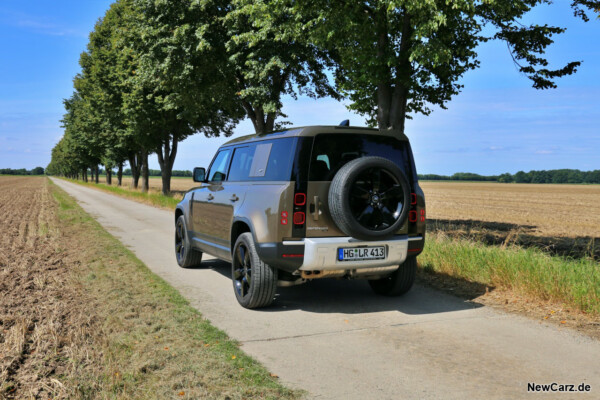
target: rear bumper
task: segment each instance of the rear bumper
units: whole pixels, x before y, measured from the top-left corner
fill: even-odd
[[[409,253],[409,243],[415,241],[423,241],[422,236],[408,238],[410,237],[404,235],[385,240],[377,241],[363,241],[350,237],[306,238],[301,241],[283,241],[283,247],[297,245],[301,242],[304,246],[304,255],[303,262],[299,269],[302,271],[309,271],[318,270],[322,271],[371,269],[381,267],[397,266],[403,263]],[[379,260],[347,261],[339,261],[337,256],[339,248],[356,247],[365,247],[368,246],[386,246],[386,258]]]

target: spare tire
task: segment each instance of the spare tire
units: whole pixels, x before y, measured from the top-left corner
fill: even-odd
[[[409,211],[410,193],[409,184],[402,170],[393,162],[387,159],[379,157],[364,157],[348,162],[337,172],[330,186],[328,200],[329,209],[332,218],[341,231],[349,236],[363,240],[380,240],[392,236],[402,225],[406,219]]]

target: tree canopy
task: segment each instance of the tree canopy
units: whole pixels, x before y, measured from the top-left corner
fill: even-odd
[[[502,40],[507,44],[508,50],[520,72],[532,81],[532,86],[537,89],[555,88],[557,78],[574,73],[581,61],[573,61],[561,66],[551,67],[544,55],[546,48],[553,43],[553,36],[564,32],[565,28],[535,24],[522,24],[522,18],[533,8],[540,5],[551,4],[551,0],[516,0],[508,2],[503,0],[393,0],[346,2],[341,3],[329,0],[297,1],[296,9],[299,14],[316,8],[321,11],[304,27],[312,32],[311,39],[327,50],[336,59],[335,76],[339,90],[352,101],[349,108],[366,116],[371,124],[383,129],[404,130],[405,119],[419,113],[428,115],[434,106],[444,107],[463,88],[459,80],[467,71],[477,68],[480,64],[476,50],[479,44],[491,40]],[[575,16],[588,21],[587,11],[600,9],[600,1],[575,1],[570,4]]]
[[[236,124],[245,116],[251,120],[257,133],[268,132],[285,125],[282,97],[304,95],[316,98],[327,96],[349,99],[349,107],[367,117],[370,124],[388,130],[403,132],[406,119],[419,113],[427,115],[436,107],[444,107],[462,89],[460,78],[480,65],[477,46],[491,40],[503,41],[519,72],[529,80],[535,89],[554,89],[560,77],[575,73],[581,62],[577,60],[551,66],[544,52],[565,28],[541,24],[524,24],[524,16],[535,7],[552,4],[551,0],[392,0],[345,2],[319,0],[117,0],[95,26],[80,60],[81,71],[74,79],[74,94],[65,101],[64,136],[53,150],[48,172],[86,178],[88,170],[98,178],[100,164],[104,165],[109,180],[113,168],[118,166],[121,177],[124,161],[128,161],[135,187],[141,172],[145,189],[149,175],[148,154],[157,153],[163,180],[163,192],[167,193],[179,142],[200,131],[207,137],[230,136]],[[589,21],[589,12],[600,10],[600,0],[570,0],[574,17]]]

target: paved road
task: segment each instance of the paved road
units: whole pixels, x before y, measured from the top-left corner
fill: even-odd
[[[555,394],[550,398],[600,398],[600,343],[566,330],[506,314],[418,286],[403,298],[384,298],[373,295],[364,281],[318,281],[290,288],[281,288],[273,307],[260,311],[250,311],[238,306],[232,290],[229,264],[214,259],[205,261],[202,268],[187,270],[179,268],[175,262],[173,246],[174,218],[172,213],[57,179],[52,180],[78,200],[81,206],[127,246],[153,271],[177,289],[214,324],[242,343],[243,350],[259,360],[288,385],[308,390],[310,399],[469,399],[548,398],[548,395],[533,395],[527,392],[527,383],[589,384],[593,390],[587,395],[573,393]]]

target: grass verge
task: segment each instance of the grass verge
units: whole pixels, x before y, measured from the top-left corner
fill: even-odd
[[[51,192],[58,205],[58,222],[69,264],[74,265],[78,281],[88,296],[89,306],[95,316],[93,324],[80,327],[93,341],[85,352],[87,359],[76,357],[73,361],[75,373],[59,379],[74,390],[66,397],[87,398],[151,399],[174,398],[226,398],[230,399],[253,398],[293,399],[299,397],[301,393],[287,389],[261,365],[241,351],[238,344],[208,322],[175,290],[152,272],[116,239],[80,208],[72,198],[55,185],[50,185]],[[99,358],[102,362],[94,368],[94,360]]]
[[[80,180],[61,178],[74,183],[84,186],[92,187],[123,197],[147,204],[162,208],[170,209],[174,209],[181,199],[180,195],[167,196],[161,193],[151,192],[145,193],[138,190],[131,189],[124,187],[112,186],[102,183],[85,182]]]
[[[527,249],[515,246],[504,247],[487,245],[462,239],[451,239],[442,234],[429,234],[425,250],[418,259],[424,271],[444,274],[487,285],[509,289],[517,293],[546,301],[560,302],[590,314],[600,315],[600,264],[590,259],[570,259],[546,254],[540,250],[531,248]]]

